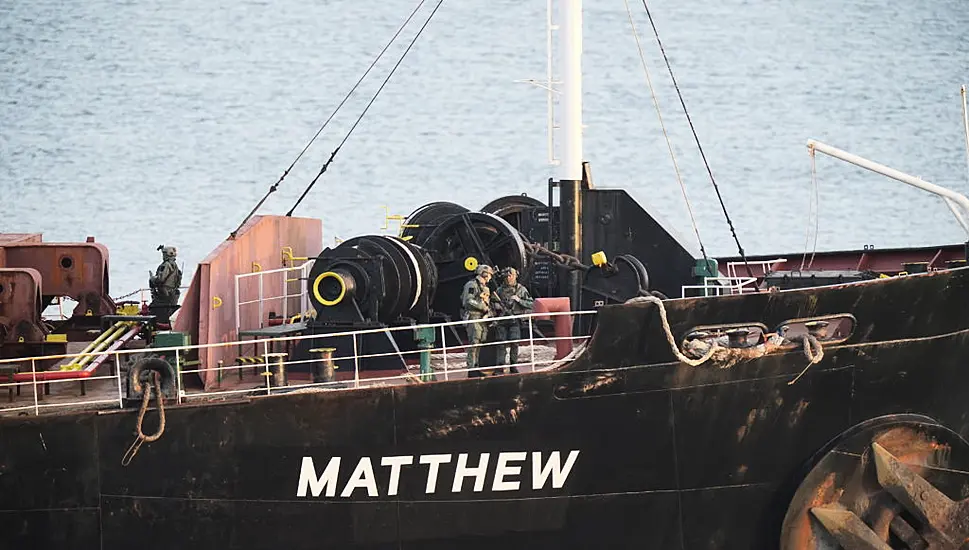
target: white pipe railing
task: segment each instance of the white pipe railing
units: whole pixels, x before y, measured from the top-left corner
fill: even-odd
[[[289,307],[290,299],[299,297],[300,301],[300,315],[305,314],[309,308],[309,300],[306,281],[314,260],[310,260],[301,265],[234,275],[235,328],[237,336],[242,329],[242,318],[243,306],[257,305],[259,323],[257,327],[246,327],[250,328],[263,328],[265,321],[265,304],[281,302],[282,318],[286,321],[290,316]],[[264,278],[269,275],[281,274],[281,295],[265,296]],[[257,277],[257,295],[255,299],[243,300],[241,296],[242,282],[247,279]],[[295,293],[289,293],[289,283],[298,282],[299,291]],[[290,279],[289,274],[297,270],[299,274],[298,279]]]
[[[490,318],[483,320],[465,320],[442,323],[381,328],[325,334],[315,334],[186,346],[149,348],[16,358],[0,359],[0,365],[30,361],[32,376],[31,381],[0,382],[0,390],[29,386],[33,388],[33,405],[0,404],[0,413],[33,409],[35,415],[48,408],[113,404],[123,408],[124,398],[122,379],[122,357],[149,352],[155,354],[173,352],[175,360],[175,380],[178,403],[190,398],[251,393],[263,386],[259,380],[254,387],[187,393],[182,380],[184,374],[203,373],[216,368],[220,369],[220,384],[223,372],[251,368],[253,364],[187,369],[182,368],[183,361],[193,350],[252,345],[261,346],[265,360],[261,365],[268,374],[272,366],[269,360],[274,344],[351,336],[353,345],[353,354],[332,358],[333,362],[353,359],[354,369],[352,381],[339,381],[275,387],[271,384],[270,376],[266,376],[266,394],[306,387],[340,385],[350,382],[356,388],[378,381],[410,381],[415,375],[408,371],[398,375],[379,378],[360,378],[361,360],[378,357],[416,355],[426,352],[442,358],[444,379],[449,380],[454,374],[502,368],[508,365],[456,369],[448,363],[447,329],[466,324],[507,320],[528,320],[529,337],[504,341],[490,341],[477,345],[482,348],[513,343],[528,343],[531,348],[528,362],[517,362],[516,366],[532,366],[533,371],[540,365],[553,363],[559,360],[544,361],[536,357],[533,318],[553,318],[564,315],[578,317],[595,314],[596,311],[548,312]],[[437,348],[374,354],[360,354],[358,342],[360,337],[369,334],[415,331],[422,328],[440,329],[441,345]],[[56,362],[83,357],[100,357],[113,355],[116,367],[113,375],[48,380],[38,379],[37,361]],[[105,398],[104,393],[79,400],[61,400],[45,403],[39,392],[46,386],[68,383],[93,382],[100,380],[115,380],[118,397]],[[561,337],[551,336],[540,339],[545,346],[560,340],[587,341],[591,336],[575,337],[570,335]],[[315,363],[320,359],[307,359],[296,361],[283,362],[284,367],[306,363]]]
[[[720,296],[729,290],[729,294],[741,294],[747,292],[758,292],[756,277],[704,277],[703,284],[697,285],[683,285],[681,288],[681,298],[695,297],[687,294],[689,290],[698,290],[702,291],[701,297]]]

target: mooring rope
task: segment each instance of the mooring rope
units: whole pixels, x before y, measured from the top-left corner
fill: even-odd
[[[651,303],[657,307],[667,341],[672,352],[678,360],[692,367],[698,367],[711,359],[722,368],[729,368],[741,360],[758,358],[766,355],[778,347],[766,345],[756,348],[736,349],[722,346],[715,342],[710,343],[709,348],[697,359],[693,359],[685,355],[676,343],[669,323],[665,306],[662,300],[654,296],[640,296],[629,299],[624,303]],[[820,362],[824,355],[821,343],[812,334],[804,334],[785,339],[793,343],[802,342],[803,352],[809,363],[788,385],[795,383],[806,372],[810,366]]]
[[[151,435],[145,435],[143,431],[143,423],[148,407],[153,387],[145,385],[143,391],[143,399],[137,422],[137,436],[135,440],[126,452],[122,460],[122,465],[127,467],[137,453],[143,443],[157,441],[164,433],[166,422],[163,400],[160,381],[160,374],[156,371],[152,371],[153,377],[153,384],[158,403],[159,417],[159,426],[157,432]]]

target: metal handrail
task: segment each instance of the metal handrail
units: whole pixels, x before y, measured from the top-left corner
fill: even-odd
[[[360,370],[360,359],[384,356],[402,356],[427,352],[432,355],[439,354],[443,360],[443,377],[448,381],[451,374],[481,370],[489,370],[496,367],[491,366],[469,369],[456,369],[448,365],[448,348],[445,329],[468,324],[506,320],[528,320],[528,339],[482,342],[481,347],[500,345],[516,342],[520,344],[528,342],[531,350],[530,361],[515,365],[531,365],[534,370],[537,365],[559,361],[537,361],[535,356],[534,319],[539,318],[552,318],[565,315],[576,316],[595,314],[595,310],[531,313],[527,314],[414,325],[339,332],[326,334],[312,334],[194,345],[121,350],[0,359],[0,365],[30,361],[33,379],[29,381],[0,383],[0,389],[18,386],[31,386],[33,390],[34,404],[15,407],[0,407],[0,413],[33,409],[37,415],[45,408],[100,404],[117,402],[119,408],[123,406],[124,398],[121,377],[122,356],[146,353],[173,352],[175,356],[177,401],[193,397],[209,397],[239,393],[250,393],[261,388],[207,391],[192,393],[186,393],[181,383],[183,374],[204,372],[216,369],[227,370],[251,368],[257,365],[235,365],[182,370],[180,357],[194,350],[247,345],[262,346],[265,372],[269,372],[271,366],[268,355],[271,344],[291,342],[309,339],[320,339],[353,336],[353,354],[334,358],[333,361],[352,359],[355,365],[353,387],[361,387]],[[425,328],[430,328],[441,331],[441,346],[436,348],[381,354],[360,354],[357,344],[358,337],[369,334],[413,331]],[[86,378],[75,378],[38,380],[37,361],[59,361],[84,357],[105,357],[113,355],[116,366],[114,375],[90,376]],[[39,403],[39,385],[82,382],[116,379],[118,398],[109,400],[92,398],[87,400],[52,403]],[[545,337],[541,340],[546,343],[562,340],[586,341],[592,336],[575,336]],[[386,380],[409,379],[417,375],[408,372],[397,376],[385,377]],[[298,386],[305,387],[333,385],[328,382]],[[271,394],[273,390],[267,377],[266,394]],[[307,359],[285,363],[291,365],[309,362]],[[365,384],[384,379],[366,379]],[[285,391],[292,391],[297,386],[286,386]]]
[[[263,327],[265,309],[264,305],[268,302],[282,301],[282,318],[289,318],[289,298],[300,298],[300,315],[309,310],[309,299],[307,287],[301,283],[299,292],[294,294],[289,293],[289,283],[293,282],[285,275],[296,270],[300,272],[300,280],[306,279],[315,259],[314,259],[297,266],[291,266],[264,271],[260,270],[255,272],[234,275],[235,328],[237,335],[242,328],[242,306],[258,304],[259,329]],[[282,294],[268,297],[264,296],[264,279],[266,275],[284,274],[281,279],[282,287]],[[253,300],[241,300],[241,282],[245,279],[257,277],[258,285],[257,298]]]

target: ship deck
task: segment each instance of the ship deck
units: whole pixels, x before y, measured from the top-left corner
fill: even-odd
[[[340,391],[379,386],[392,386],[465,379],[471,376],[491,376],[505,373],[501,367],[484,367],[468,371],[464,348],[449,348],[447,353],[432,353],[429,362],[433,374],[422,376],[419,364],[408,364],[406,369],[382,370],[336,371],[333,382],[313,383],[310,372],[287,372],[287,384],[278,386],[267,384],[267,374],[273,366],[268,363],[222,366],[216,386],[204,390],[198,376],[188,371],[182,374],[175,396],[165,403],[199,404],[294,392]],[[0,417],[73,413],[83,411],[116,409],[134,405],[126,402],[126,382],[111,361],[106,361],[90,378],[42,381],[8,382],[0,372]],[[555,364],[557,351],[553,341],[521,345],[517,367],[518,373],[529,373],[547,369]]]

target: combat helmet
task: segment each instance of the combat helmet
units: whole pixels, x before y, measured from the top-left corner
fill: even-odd
[[[494,275],[494,271],[492,267],[485,264],[481,264],[476,267],[475,274],[477,276],[481,276],[485,274]]]

